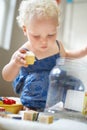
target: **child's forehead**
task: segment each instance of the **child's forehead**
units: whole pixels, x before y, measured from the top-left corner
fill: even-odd
[[[54,28],[58,26],[58,19],[55,17],[49,18],[51,17],[46,18],[48,17],[39,17],[39,19],[36,15],[35,17],[31,17],[31,19],[30,19],[27,27],[35,28],[39,27],[37,28],[44,28],[46,26],[48,28]]]
[[[34,34],[38,35],[39,33],[39,35],[44,33],[47,34],[45,33],[49,34],[52,33],[52,34],[56,32],[57,28],[57,22],[53,21],[55,22],[52,22],[48,20],[44,21],[46,20],[39,21],[38,23],[38,20],[34,21],[36,20],[32,20],[27,28],[29,31],[30,32],[33,34]]]

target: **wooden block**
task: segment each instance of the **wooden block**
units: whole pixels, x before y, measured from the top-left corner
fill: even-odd
[[[53,123],[53,116],[49,115],[46,115],[42,114],[43,115],[39,115],[38,120],[39,122],[48,124]]]
[[[85,115],[87,115],[87,93],[86,91],[84,97],[83,108],[82,113]]]
[[[37,111],[29,110],[27,111],[23,111],[19,112],[22,114],[22,119],[25,120],[36,121],[38,117],[38,113],[39,114]]]
[[[34,64],[35,60],[35,56],[33,52],[29,51],[26,52],[26,58],[25,56],[26,63],[31,65]]]

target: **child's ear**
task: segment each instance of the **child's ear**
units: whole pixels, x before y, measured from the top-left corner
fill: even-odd
[[[27,32],[26,26],[23,26],[22,28],[25,36],[26,36]]]

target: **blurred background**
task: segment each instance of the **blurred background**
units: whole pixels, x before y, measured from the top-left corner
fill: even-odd
[[[16,21],[16,17],[18,14],[18,8],[20,4],[21,0],[0,0],[1,7],[0,8],[0,96],[19,96],[15,94],[12,87],[12,84],[13,83],[4,81],[1,74],[2,70],[3,67],[8,63],[10,59],[12,54],[26,41],[27,41],[26,37],[24,36],[22,31],[18,26]],[[87,45],[87,0],[61,0],[61,2],[59,5],[61,10],[60,21],[60,26],[58,29],[58,34],[57,39],[60,40],[61,40],[65,47],[66,48],[70,50],[77,50]],[[87,57],[85,57],[81,59],[87,61]]]

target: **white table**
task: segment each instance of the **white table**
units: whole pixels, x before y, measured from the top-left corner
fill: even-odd
[[[73,120],[64,119],[60,119],[51,124],[44,124],[32,121],[17,120],[13,119],[1,118],[0,116],[0,130],[87,130],[87,124],[85,123],[77,122]]]

